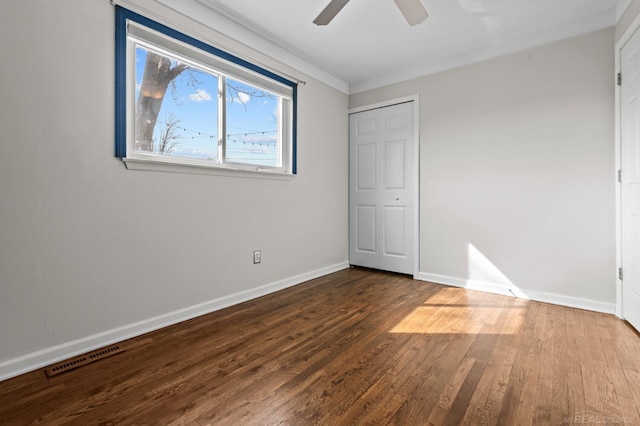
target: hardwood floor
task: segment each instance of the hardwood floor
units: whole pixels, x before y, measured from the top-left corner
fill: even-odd
[[[416,281],[404,276],[358,269],[350,269],[124,342],[127,351],[48,379],[41,369],[0,383],[0,424],[78,424],[345,425],[368,424],[424,425],[491,424],[581,424],[608,423],[640,424],[640,337],[627,324],[613,316]]]

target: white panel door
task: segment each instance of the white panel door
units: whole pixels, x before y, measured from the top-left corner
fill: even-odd
[[[417,173],[414,163],[418,149],[414,134],[413,101],[401,104],[350,114],[350,264],[409,274],[414,274],[414,241],[415,235],[414,223],[417,207],[414,193],[417,183]]]
[[[620,94],[621,140],[621,205],[622,257],[623,278],[622,283],[622,303],[623,317],[637,329],[640,330],[640,131],[640,32],[637,32],[621,50],[621,64],[622,82]]]

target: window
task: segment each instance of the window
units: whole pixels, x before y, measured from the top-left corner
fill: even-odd
[[[116,5],[116,156],[123,158],[129,168],[155,168],[148,165],[170,165],[183,169],[187,168],[240,170],[276,174],[295,174],[296,83],[265,69]]]

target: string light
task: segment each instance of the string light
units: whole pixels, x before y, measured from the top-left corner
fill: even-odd
[[[274,137],[274,140],[260,141],[250,140],[248,136],[261,135],[263,136],[271,134],[277,135],[277,130],[265,130],[263,131],[259,130],[257,131],[250,131],[239,133],[231,133],[227,134],[226,141],[236,144],[241,143],[245,145],[250,142],[252,146],[267,147],[277,145],[277,141]],[[177,125],[172,126],[177,130],[195,134],[193,135],[182,135],[174,136],[173,139],[189,139],[193,140],[202,138],[217,139],[217,135],[205,133],[205,132],[189,129],[183,126]],[[166,121],[158,120],[158,123],[164,124],[169,127],[170,123]],[[244,136],[244,138],[237,138],[237,136]]]

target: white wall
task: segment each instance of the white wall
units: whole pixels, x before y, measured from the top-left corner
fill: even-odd
[[[421,190],[420,271],[423,279],[510,294],[509,290],[526,297],[610,312],[615,310],[615,290],[614,77],[614,29],[606,29],[472,65],[353,95],[349,99],[352,108],[414,94],[420,95],[421,154],[420,158]]]
[[[0,18],[0,92],[0,127],[3,148],[0,163],[0,379],[169,323],[345,267],[348,257],[347,190],[347,96],[312,79],[299,88],[298,174],[291,182],[197,175],[128,171],[114,155],[114,9],[107,0],[68,0],[61,2],[29,0],[5,3]],[[285,72],[296,72],[196,24],[190,27],[238,52],[259,57],[261,62]],[[262,249],[262,265],[252,265],[252,250]],[[156,10],[176,22],[185,20],[160,7]]]

